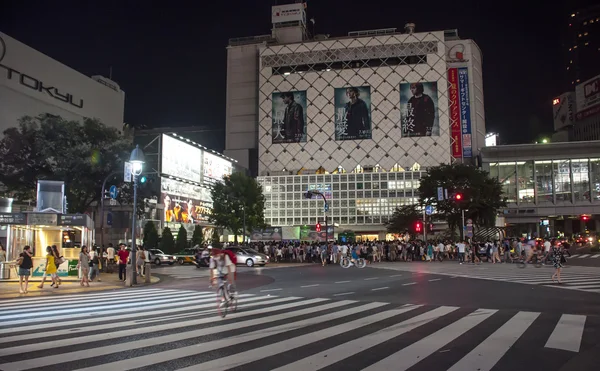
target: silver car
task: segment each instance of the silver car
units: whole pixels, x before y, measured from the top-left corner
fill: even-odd
[[[175,261],[175,257],[171,255],[165,254],[162,250],[156,249],[151,249],[149,250],[150,256],[150,261],[155,264],[157,265],[166,264],[173,265]]]
[[[233,252],[236,256],[238,265],[243,264],[249,267],[253,267],[255,265],[264,266],[269,263],[269,257],[266,255],[255,250],[251,248],[233,246],[235,247],[229,247],[226,249]]]

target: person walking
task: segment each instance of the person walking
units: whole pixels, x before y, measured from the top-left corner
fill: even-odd
[[[119,245],[120,249],[117,254],[119,260],[118,271],[119,276],[119,280],[124,282],[126,279],[126,267],[129,256],[129,252],[126,249],[126,244],[122,243]],[[132,257],[135,258],[134,252],[132,249]]]
[[[81,270],[81,276],[80,285],[90,287],[89,283],[90,265],[90,258],[87,246],[83,245],[81,248],[81,251],[79,255],[79,262],[77,268]]]
[[[51,287],[58,288],[59,286],[59,282],[57,278],[57,267],[55,263],[55,256],[53,252],[53,250],[51,246],[47,246],[47,250],[46,248],[47,254],[46,259],[45,272],[51,276],[52,282]],[[43,283],[42,281],[42,285],[43,287]]]
[[[552,280],[554,283],[556,277],[558,284],[562,284],[561,279],[561,270],[563,266],[562,264],[564,259],[563,252],[555,239],[552,244],[552,250],[551,248],[553,267],[554,265],[555,271],[552,276]]]
[[[33,265],[30,248],[28,245],[24,247],[23,252],[19,256],[17,260],[17,264],[19,265],[19,274],[20,294],[28,294],[28,283],[31,272]]]

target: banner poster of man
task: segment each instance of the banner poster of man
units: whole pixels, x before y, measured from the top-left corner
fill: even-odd
[[[334,93],[335,115],[335,140],[351,140],[372,139],[371,120],[371,93],[370,86],[363,86],[361,87],[356,87],[336,88]]]
[[[283,143],[303,143],[307,141],[307,132],[306,127],[307,119],[306,115],[307,107],[307,98],[306,91],[291,91],[287,92],[278,92],[272,94],[272,144]]]
[[[439,136],[438,92],[437,87],[437,82],[416,82],[412,83],[400,83],[401,137],[414,137]]]

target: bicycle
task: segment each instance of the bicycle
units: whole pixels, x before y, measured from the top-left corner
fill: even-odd
[[[225,318],[228,312],[229,308],[231,308],[233,312],[237,312],[238,299],[236,294],[232,290],[232,285],[227,282],[227,275],[221,275],[214,279],[218,279],[217,297],[217,310],[219,314],[222,318]]]
[[[536,268],[540,268],[543,264],[543,260],[540,260],[540,256],[539,253],[534,253],[530,261]],[[516,263],[519,268],[525,268],[527,263],[525,262],[527,258],[523,257],[516,262],[518,263]]]
[[[347,256],[345,256],[340,259],[340,266],[343,268],[349,268],[351,265],[351,258]],[[366,260],[363,258],[358,258],[357,260],[356,258],[356,262],[354,265],[358,268],[363,269],[366,265]]]

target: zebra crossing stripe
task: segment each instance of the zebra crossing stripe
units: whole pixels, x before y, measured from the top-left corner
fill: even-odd
[[[560,349],[574,352],[579,352],[580,347],[586,320],[586,316],[580,315],[563,314],[544,347],[549,348]]]
[[[124,316],[116,316],[111,318],[105,317],[101,318],[103,322],[111,320],[119,320],[119,326],[123,327],[135,325],[141,323],[147,324],[153,322],[160,322],[166,320],[179,318],[184,319],[204,314],[214,313],[215,302],[213,296],[209,299],[203,301],[207,304],[196,306],[190,311],[188,307],[181,313],[177,315],[163,316],[159,316],[159,312],[152,312],[152,317],[145,319],[136,319],[141,315],[138,313],[128,318],[135,318],[130,321],[124,321]],[[63,326],[78,324],[86,324],[86,326],[79,328],[68,328],[63,330],[45,331],[43,337],[51,337],[56,336],[61,337],[67,335],[72,335],[78,333],[92,333],[106,328],[106,324],[94,325],[89,325],[89,318],[82,321],[77,321],[77,323],[61,322]],[[265,301],[265,297],[250,297],[243,300],[243,308],[246,308],[263,305],[271,305],[286,300],[286,298],[277,298]],[[15,341],[35,339],[39,337],[39,333],[31,332],[30,333],[22,334],[0,338],[0,344],[5,343],[9,343]],[[56,328],[56,325],[50,323],[51,328]],[[173,313],[173,311],[160,311],[166,313]],[[199,313],[198,309],[204,309]]]
[[[118,290],[107,292],[88,294],[62,295],[56,297],[52,297],[52,303],[62,302],[77,299],[89,299],[115,297],[123,295],[135,295],[143,293],[145,294],[149,294],[157,292],[182,292],[177,290],[159,289],[149,289],[147,290]],[[31,304],[42,303],[49,304],[49,297],[37,297],[35,298],[24,298],[1,300],[0,303],[0,307],[11,307],[18,303],[19,304]],[[34,282],[30,282],[31,285]]]
[[[177,359],[226,347],[263,338],[266,336],[271,336],[306,327],[314,324],[325,323],[334,319],[367,311],[386,305],[386,303],[370,303],[361,306],[317,316],[317,317],[288,323],[281,325],[259,330],[229,338],[218,340],[214,340],[162,352],[159,352],[102,365],[82,369],[78,371],[99,371],[109,369],[120,370],[124,370],[153,365],[162,362],[166,359]],[[218,333],[236,329],[245,323],[238,322],[229,325],[219,326],[207,329],[209,332]],[[311,313],[321,310],[325,310],[356,302],[354,301],[346,301],[342,302],[334,302],[318,307],[310,308]],[[276,316],[268,318],[266,322],[276,321],[285,317],[289,318],[290,312],[289,315],[285,314],[280,318],[275,319]],[[306,310],[302,310],[301,313],[296,312],[294,315],[306,314]],[[207,335],[207,331],[202,330],[201,336]],[[281,343],[287,344],[289,340],[287,340]],[[364,316],[366,319],[370,316]],[[196,333],[194,337],[199,336]]]
[[[391,310],[380,313],[375,316],[364,316],[356,320],[320,330],[314,332],[288,339],[284,342],[277,343],[220,358],[200,364],[180,369],[180,371],[192,371],[209,370],[213,371],[228,370],[252,362],[301,347],[313,343],[316,339],[323,340],[335,336],[397,316],[407,309],[418,307],[416,306]],[[412,319],[416,324],[418,317],[422,321],[419,325],[425,323],[449,313],[457,309],[457,307],[440,307],[415,317]],[[351,352],[346,352],[347,356],[353,355]]]
[[[451,367],[448,371],[459,371],[470,370],[487,371],[491,370],[494,366],[539,316],[540,312],[519,312],[459,361]]]
[[[435,310],[428,312],[365,336],[339,345],[335,347],[302,359],[276,369],[276,371],[293,371],[318,370],[326,367],[343,360],[355,354],[347,351],[350,349],[363,351],[376,346],[392,339],[453,311],[458,308],[452,307],[440,307]],[[381,370],[386,368],[373,365],[364,370]],[[390,370],[399,370],[399,364],[393,364]],[[482,315],[481,322],[484,319]]]
[[[599,258],[600,256],[600,254],[596,254],[591,257],[592,258]]]
[[[437,351],[441,348],[481,323],[497,312],[497,310],[487,309],[479,309],[434,333],[376,363],[365,369],[370,371],[381,370],[390,370],[399,371],[408,369]]]
[[[229,323],[204,329],[200,333],[196,330],[143,339],[120,344],[128,350],[141,349],[159,344],[179,341],[222,332],[271,322],[286,319],[291,316],[298,316],[306,313],[306,309],[299,310],[272,316],[264,316],[264,314],[274,311],[284,310],[300,306],[315,304],[329,300],[317,298],[272,307],[268,307],[236,314],[236,318],[257,315],[263,315],[262,317],[241,322]],[[74,361],[117,353],[121,352],[123,348],[110,345],[101,347],[95,347],[93,352],[85,352],[77,351],[36,358],[4,364],[0,364],[0,370],[7,371],[16,371]],[[38,349],[51,349],[58,347],[87,343],[106,339],[106,333],[70,339],[62,339],[51,342],[32,344],[32,347],[26,346],[2,349],[3,355],[33,352]],[[216,317],[212,316],[202,319],[150,327],[111,332],[109,337],[113,339],[184,327],[213,323]],[[356,301],[340,301],[309,308],[312,311],[327,310],[352,303]],[[99,366],[98,370],[114,369],[103,366]],[[24,347],[28,349],[23,351],[18,349]]]
[[[582,255],[578,257],[579,259],[588,257],[591,255],[589,254],[585,254],[583,255]]]

